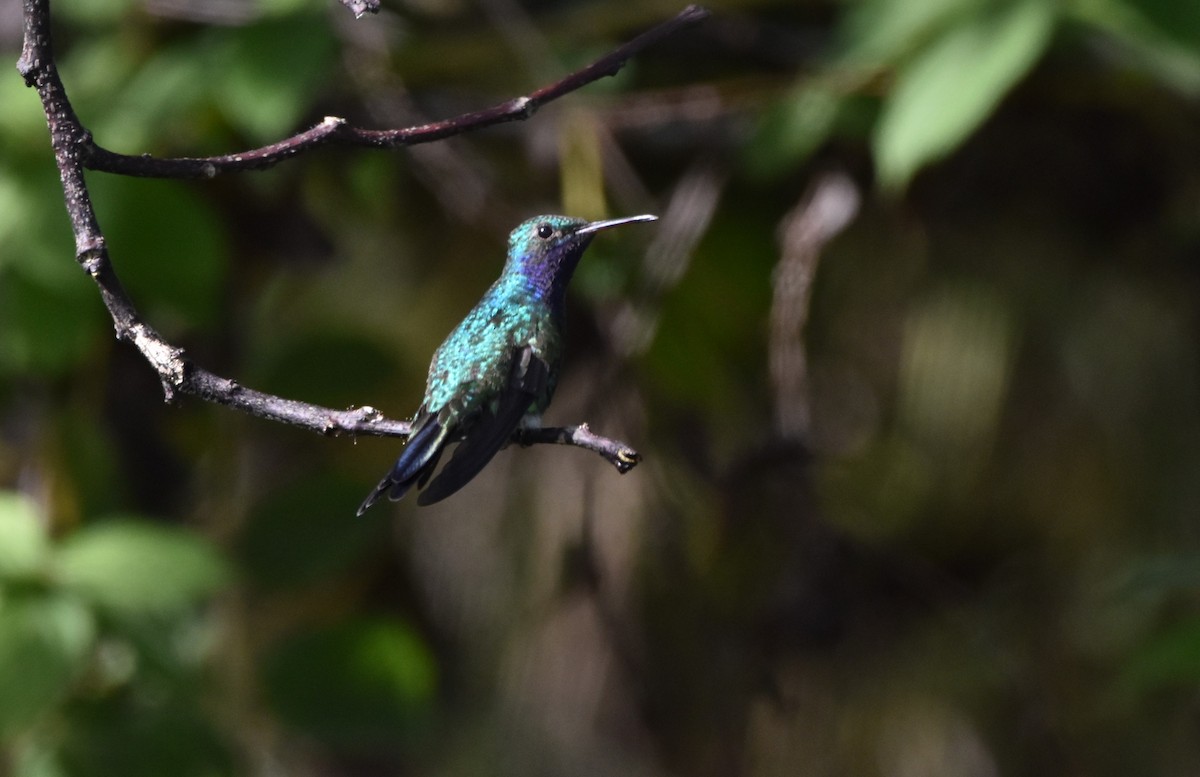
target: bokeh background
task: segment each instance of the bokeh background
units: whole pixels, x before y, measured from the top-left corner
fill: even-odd
[[[1200,5],[1190,0],[712,0],[713,19],[661,43],[611,78],[549,106],[532,119],[401,152],[325,148],[267,171],[192,183],[88,176],[115,265],[145,317],[205,367],[254,387],[335,407],[370,404],[400,418],[416,409],[430,353],[497,274],[506,232],[527,215],[557,211],[592,218],[654,211],[662,221],[608,233],[591,248],[572,285],[567,368],[547,423],[588,423],[639,448],[646,461],[624,477],[586,451],[549,445],[503,452],[471,486],[439,506],[386,505],[357,520],[353,510],[399,451],[397,440],[323,438],[189,399],[165,406],[155,374],[113,331],[93,285],[78,268],[39,102],[12,68],[0,75],[0,773],[24,777],[271,775],[845,775],[914,776],[1198,774],[1200,753]],[[487,106],[545,84],[681,9],[663,0],[384,0],[383,14],[358,20],[331,0],[54,0],[60,71],[82,119],[103,146],[129,153],[212,155],[267,143],[335,114],[372,127],[399,127]],[[14,64],[20,50],[20,5],[0,5],[0,59]]]

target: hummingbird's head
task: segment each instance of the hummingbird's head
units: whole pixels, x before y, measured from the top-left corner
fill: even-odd
[[[644,215],[594,222],[558,215],[545,215],[528,219],[510,233],[507,272],[517,272],[529,279],[540,296],[560,300],[584,251],[598,231],[622,224],[657,220],[655,215]]]

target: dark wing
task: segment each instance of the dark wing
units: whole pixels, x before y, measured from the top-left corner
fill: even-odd
[[[507,444],[521,420],[535,400],[545,392],[550,374],[549,365],[527,346],[514,352],[508,385],[499,398],[495,410],[486,409],[470,428],[449,462],[418,498],[418,505],[429,505],[450,496],[475,477],[499,450]]]
[[[399,500],[416,482],[424,482],[436,466],[447,437],[441,418],[426,414],[422,417],[420,413],[414,424],[415,430],[390,472],[379,483],[358,509],[359,517],[386,493],[392,501]]]

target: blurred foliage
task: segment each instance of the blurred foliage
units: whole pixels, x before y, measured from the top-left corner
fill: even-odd
[[[0,578],[0,736],[11,745],[12,772],[26,774],[102,774],[124,762],[130,774],[148,774],[165,769],[185,774],[205,774],[229,761],[220,748],[174,748],[213,727],[196,713],[205,697],[203,680],[218,627],[198,606],[230,582],[230,569],[216,549],[189,531],[152,524],[145,517],[100,517],[62,542],[51,541],[33,503],[13,492],[0,492],[0,533],[4,546]],[[195,719],[180,730],[170,720],[179,713]],[[74,764],[82,748],[88,750],[86,758]]]
[[[325,148],[267,171],[192,183],[88,176],[116,268],[145,317],[206,367],[257,388],[332,406],[373,404],[396,418],[414,410],[432,350],[496,275],[507,229],[533,212],[567,211],[584,217],[659,212],[659,224],[599,238],[574,281],[566,369],[548,423],[587,422],[638,447],[646,462],[621,479],[592,454],[548,445],[504,453],[462,494],[427,510],[408,502],[354,519],[352,512],[398,451],[396,441],[322,439],[188,399],[164,407],[156,377],[113,332],[93,286],[78,266],[39,103],[13,71],[0,81],[0,592],[0,773],[29,777],[105,775],[947,775],[1190,774],[1200,771],[1200,274],[1200,4],[1178,0],[715,0],[713,19],[646,52],[620,73],[518,122],[398,153]],[[682,3],[555,0],[523,3],[399,0],[359,22],[333,0],[54,0],[59,67],[80,116],[101,144],[118,151],[197,157],[263,145],[334,114],[369,127],[423,123],[525,94],[678,10]],[[811,430],[797,441],[774,421],[785,388],[771,378],[773,286],[785,218],[827,170],[846,171],[864,193],[858,218],[820,256],[805,339]],[[0,10],[0,46],[12,62],[20,50],[19,7]]]

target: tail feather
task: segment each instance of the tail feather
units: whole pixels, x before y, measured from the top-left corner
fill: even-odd
[[[419,473],[438,452],[444,435],[439,434],[443,428],[436,420],[431,418],[411,437],[397,460],[388,476],[395,483],[410,481]]]
[[[447,438],[447,431],[437,419],[430,417],[411,437],[391,470],[379,483],[358,509],[357,513],[359,517],[386,494],[391,501],[400,500],[415,483],[427,480],[437,463]]]

